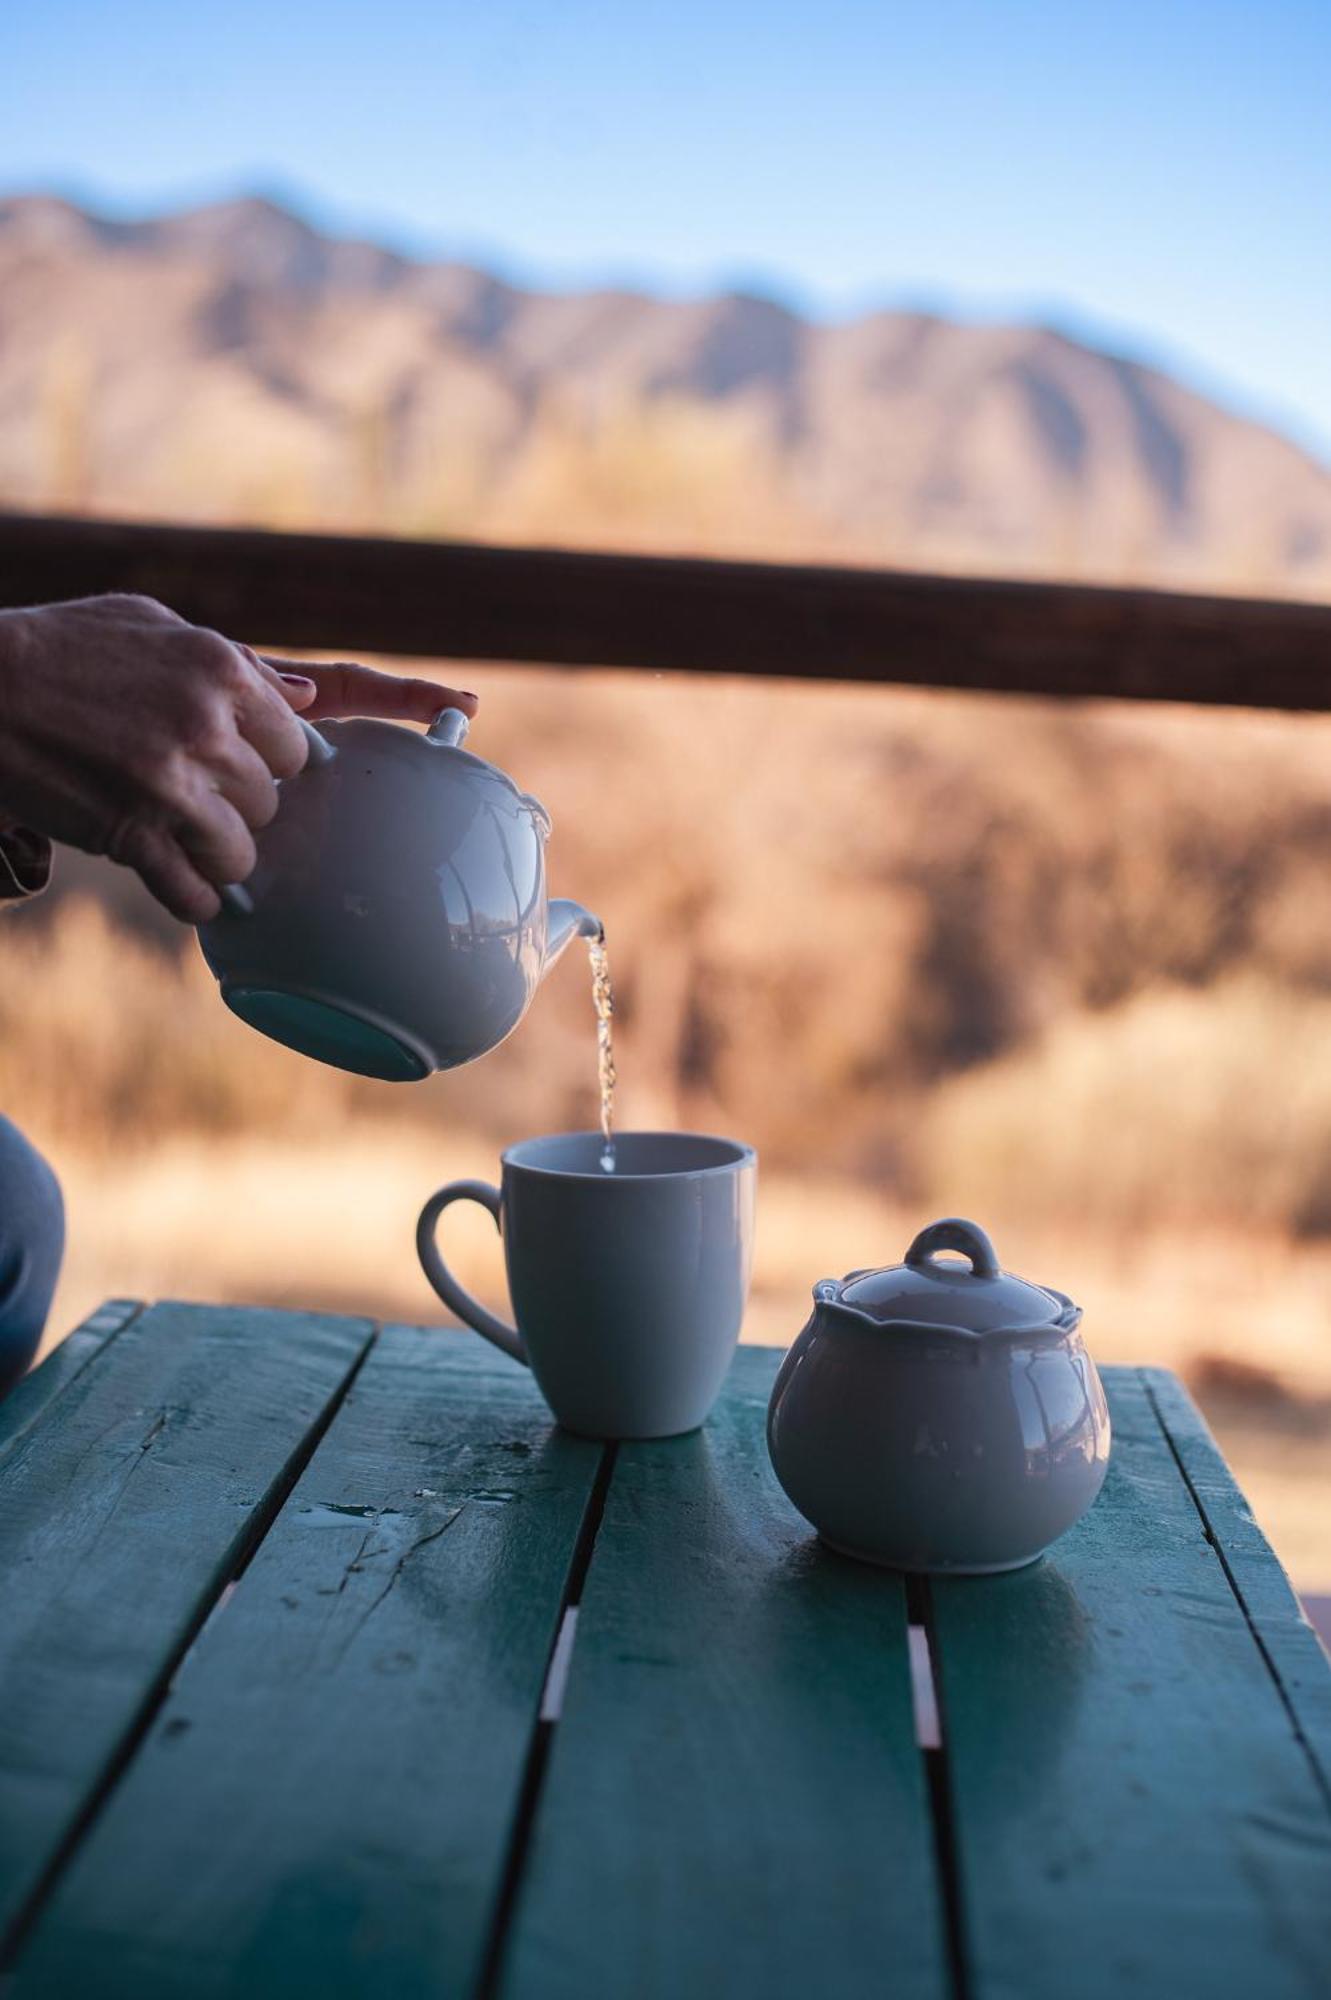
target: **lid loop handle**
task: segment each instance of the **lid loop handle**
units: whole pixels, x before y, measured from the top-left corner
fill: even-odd
[[[1000,1267],[990,1238],[980,1226],[964,1218],[950,1217],[932,1223],[918,1233],[906,1254],[906,1265],[915,1268],[925,1267],[939,1250],[955,1250],[968,1257],[972,1266],[972,1275],[979,1278],[994,1278],[1000,1274]]]
[[[455,707],[449,707],[440,711],[425,733],[430,742],[445,747],[460,747],[465,739],[470,725],[466,714]]]

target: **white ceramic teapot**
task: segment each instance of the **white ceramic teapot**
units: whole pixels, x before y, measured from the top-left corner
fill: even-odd
[[[1105,1478],[1110,1442],[1109,1415],[1098,1375],[1080,1334],[1081,1311],[1063,1294],[1002,1272],[987,1234],[972,1222],[950,1217],[920,1231],[902,1264],[815,1285],[813,1315],[781,1365],[770,1401],[767,1438],[774,1469],[788,1496],[830,1545],[844,1553],[906,1571],[978,1574],[1017,1568],[1033,1560],[1092,1504]],[[960,1251],[968,1264],[939,1260],[941,1250]]]
[[[413,1080],[472,1061],[500,1043],[522,1019],[540,981],[573,938],[601,935],[599,920],[573,901],[547,900],[544,850],[551,823],[543,807],[501,771],[461,748],[469,724],[460,710],[448,708],[425,733],[380,720],[332,721],[318,730],[305,723],[310,753],[306,768],[283,784],[277,817],[256,836],[258,864],[244,887],[223,891],[223,912],[199,930],[202,949],[231,1011],[278,1042],[335,1066],[389,1081]]]

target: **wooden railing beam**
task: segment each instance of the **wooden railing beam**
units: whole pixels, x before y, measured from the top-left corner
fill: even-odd
[[[1114,698],[1308,710],[1331,708],[1331,605],[815,566],[797,566],[53,518],[0,514],[0,606],[41,602],[111,590],[148,592],[193,619],[255,642],[282,648],[911,685],[1073,698]]]

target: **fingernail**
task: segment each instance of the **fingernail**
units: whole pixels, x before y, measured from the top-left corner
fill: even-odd
[[[314,689],[315,684],[309,677],[288,673],[283,673],[279,677],[285,682],[294,687]]]

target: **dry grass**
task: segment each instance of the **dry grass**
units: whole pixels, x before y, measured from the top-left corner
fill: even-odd
[[[335,1115],[328,1088],[318,1077],[259,1042],[250,1047],[239,1026],[217,1003],[215,986],[196,952],[170,953],[117,927],[98,903],[80,900],[64,903],[49,926],[23,913],[5,921],[0,989],[0,1101],[14,1120],[57,1142],[72,1143],[93,1157],[140,1148],[182,1128],[204,1135],[268,1129],[313,1130]]]
[[[931,1101],[924,1180],[938,1198],[946,1191],[960,1207],[1006,1219],[1037,1213],[1056,1226],[1123,1235],[1197,1226],[1299,1238],[1331,1234],[1331,996],[1299,991],[1251,972],[1230,976],[1208,989],[1158,988],[1105,1012],[1068,1015],[1036,1043],[942,1086]]]
[[[813,1280],[867,1261],[895,1259],[927,1211],[969,1209],[989,1222],[1010,1265],[1075,1292],[1099,1358],[1176,1366],[1198,1389],[1262,1518],[1306,1586],[1331,1587],[1331,1542],[1325,1511],[1325,1446],[1331,1431],[1331,1246],[1297,1238],[1293,1224],[1314,1205],[1331,1143],[1330,1000],[1282,991],[1247,975],[1208,992],[1154,991],[1102,1013],[1071,1016],[1026,1049],[916,1095],[915,1195],[839,1171],[829,1155],[820,1167],[765,1169],[749,1339],[784,1345],[804,1321]],[[58,1162],[72,1219],[70,1255],[52,1320],[52,1338],[109,1293],[252,1300],[429,1321],[439,1310],[414,1261],[411,1231],[420,1201],[445,1178],[492,1173],[499,1145],[516,1131],[553,1123],[561,1100],[578,1123],[591,1112],[591,1019],[568,1020],[568,1048],[535,1016],[524,1032],[533,1051],[578,1065],[532,1092],[526,1121],[514,1122],[501,1090],[487,1120],[455,1116],[461,1077],[403,1093],[304,1065],[231,1021],[194,954],[178,959],[112,925],[99,906],[74,900],[43,925],[21,915],[0,928],[0,1098]],[[465,1280],[493,1303],[502,1303],[502,1259],[488,1218],[465,1210],[449,1216],[449,1252]],[[640,1066],[637,1034],[623,1022],[621,1064],[631,1080]],[[586,1002],[572,967],[563,999]]]
[[[1306,1586],[1331,1589],[1326,1459],[1331,1396],[1331,723],[1050,707],[930,696],[465,670],[485,699],[474,747],[510,768],[554,810],[554,881],[607,918],[619,1000],[623,1123],[700,1125],[753,1138],[765,1160],[750,1338],[784,1344],[801,1324],[814,1278],[896,1256],[929,1212],[972,1211],[992,1227],[1007,1263],[1077,1294],[1097,1356],[1178,1366],[1197,1388],[1279,1548]],[[74,1225],[52,1336],[107,1293],[254,1299],[428,1319],[436,1309],[411,1252],[415,1210],[439,1180],[490,1171],[502,1143],[528,1133],[592,1121],[594,1058],[587,982],[566,962],[518,1036],[476,1068],[403,1092],[309,1066],[247,1032],[220,1007],[207,972],[109,872],[81,871],[97,897],[8,915],[0,928],[0,1103],[57,1161]],[[286,525],[315,525],[325,489],[345,508],[332,524],[777,555],[849,555],[769,481],[740,415],[719,423],[681,405],[612,409],[590,428],[551,403],[500,505],[457,445],[430,461],[430,483],[393,485],[372,409],[353,437],[359,476],[308,484],[267,417],[261,471],[246,457],[238,510]],[[449,1219],[459,1270],[493,1300],[501,1291],[497,1244],[483,1216]],[[210,454],[160,486],[157,512],[215,491],[220,461]],[[62,494],[76,501],[86,477],[73,402],[58,455]]]

